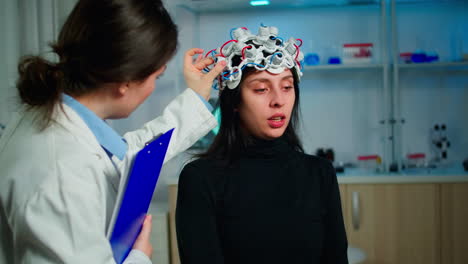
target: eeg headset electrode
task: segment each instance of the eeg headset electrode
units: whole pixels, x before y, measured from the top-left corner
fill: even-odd
[[[242,70],[246,67],[253,67],[257,70],[261,71],[266,70],[274,74],[278,74],[287,69],[295,68],[299,80],[302,75],[301,62],[304,57],[303,53],[299,49],[302,44],[302,39],[289,38],[286,42],[280,37],[278,37],[278,30],[276,27],[262,26],[259,29],[257,35],[253,35],[246,27],[235,28],[231,30],[231,39],[218,48],[210,51],[205,56],[211,55],[216,63],[225,60],[227,65],[221,74],[218,81],[220,84],[219,91],[226,88],[235,89],[241,81],[242,75]],[[241,58],[239,65],[233,65],[233,58],[237,56]],[[295,43],[299,41],[299,45]],[[207,70],[213,67],[212,65]]]

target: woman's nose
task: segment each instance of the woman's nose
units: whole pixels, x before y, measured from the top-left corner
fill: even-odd
[[[285,100],[284,95],[281,91],[279,88],[279,90],[275,89],[271,94],[270,106],[276,108],[282,107],[285,103]]]

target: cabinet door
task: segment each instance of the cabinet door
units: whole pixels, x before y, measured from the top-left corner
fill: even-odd
[[[442,230],[442,263],[460,264],[464,264],[468,263],[468,183],[455,183],[453,184],[441,184],[441,190]]]
[[[349,245],[363,249],[367,255],[366,263],[399,264],[417,264],[440,263],[440,209],[438,184],[375,184],[355,185],[351,184],[346,187],[347,193],[347,207],[346,214]]]

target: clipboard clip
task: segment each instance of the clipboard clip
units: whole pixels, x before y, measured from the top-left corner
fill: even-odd
[[[145,147],[149,145],[154,141],[158,139],[163,133],[160,133],[154,137],[150,140],[145,143]],[[162,143],[159,144],[162,145]]]

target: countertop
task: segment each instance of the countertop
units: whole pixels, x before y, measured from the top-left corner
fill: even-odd
[[[464,171],[462,167],[456,168],[450,167],[452,168],[425,169],[414,169],[403,171],[396,173],[379,173],[356,169],[345,169],[345,173],[337,173],[338,182],[341,184],[372,184],[387,183],[391,184],[406,183],[445,183],[468,182],[468,172]]]
[[[468,171],[465,172],[461,164],[457,167],[451,167],[432,169],[421,169],[421,168],[402,171],[395,173],[378,173],[367,170],[355,168],[345,168],[345,173],[337,173],[338,183],[343,184],[389,184],[424,183],[468,183]],[[164,179],[164,185],[176,185],[178,182],[178,177],[183,163],[184,165],[189,156],[185,157],[186,156],[178,155],[182,157],[174,159],[164,166],[162,170],[166,172],[164,177],[159,177]]]

